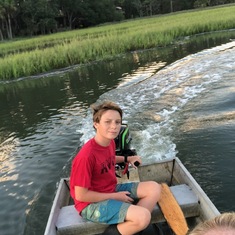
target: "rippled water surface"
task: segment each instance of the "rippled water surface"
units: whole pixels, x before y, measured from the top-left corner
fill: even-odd
[[[44,231],[58,181],[62,177],[69,175],[71,161],[74,155],[81,145],[94,134],[91,122],[91,112],[89,104],[107,99],[117,102],[124,110],[124,120],[129,124],[133,140],[132,144],[143,158],[144,162],[148,162],[177,155],[204,189],[220,211],[235,210],[234,201],[235,191],[234,187],[235,177],[234,170],[235,138],[235,50],[234,31],[224,32],[219,36],[204,35],[182,41],[170,47],[146,51],[139,51],[120,56],[114,60],[106,62],[100,62],[69,69],[65,71],[57,71],[51,74],[23,79],[13,82],[0,84],[0,230],[0,235],[31,234],[41,235]]]

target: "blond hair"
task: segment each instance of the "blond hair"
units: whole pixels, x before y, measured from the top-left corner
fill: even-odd
[[[232,234],[235,234],[235,212],[226,212],[212,219],[201,223],[194,228],[189,234],[190,235],[204,235],[209,232],[214,231],[220,230],[220,231],[224,230],[229,231],[233,231]]]

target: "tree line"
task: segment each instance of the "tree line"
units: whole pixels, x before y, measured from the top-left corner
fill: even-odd
[[[0,0],[0,40],[11,39],[18,37],[32,36],[52,33],[64,30],[68,30],[78,28],[84,28],[101,24],[108,22],[116,22],[128,19],[155,15],[197,8],[226,4],[235,2],[235,0]]]

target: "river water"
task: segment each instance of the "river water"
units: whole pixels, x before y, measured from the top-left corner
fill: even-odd
[[[91,122],[91,115],[90,104],[108,99],[116,102],[124,109],[124,121],[129,125],[132,136],[132,145],[142,157],[144,162],[149,162],[174,156],[178,156],[221,212],[235,210],[234,200],[235,196],[235,175],[234,171],[235,157],[235,31],[231,31],[197,36],[190,38],[185,38],[169,47],[129,53],[105,62],[100,61],[90,64],[53,72],[49,74],[0,83],[0,222],[0,235],[41,235],[44,231],[59,179],[69,175],[71,161],[80,146],[94,134]]]

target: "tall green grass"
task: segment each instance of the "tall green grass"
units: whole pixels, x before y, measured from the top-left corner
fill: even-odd
[[[42,36],[30,39],[19,40],[0,44],[0,79],[6,80],[33,75],[77,64],[103,59],[107,59],[119,54],[139,49],[144,49],[168,45],[179,38],[205,32],[235,28],[235,5],[230,5],[226,7],[213,8],[196,11],[190,11],[128,21],[116,24],[108,25],[86,29],[58,33],[46,36]]]

